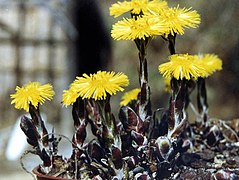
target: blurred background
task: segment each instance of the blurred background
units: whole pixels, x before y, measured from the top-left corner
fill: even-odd
[[[55,93],[54,100],[41,106],[41,110],[47,122],[55,127],[57,132],[67,135],[71,138],[73,127],[71,116],[71,108],[62,107],[61,102],[62,91],[74,80],[75,76],[84,73],[92,73],[98,70],[112,70],[118,72],[122,71],[129,76],[130,84],[126,91],[139,86],[138,79],[138,56],[134,41],[113,41],[110,35],[111,25],[123,17],[115,19],[109,16],[109,8],[116,0],[13,0],[0,0],[0,109],[0,179],[6,179],[10,177],[14,179],[31,179],[33,178],[22,170],[19,160],[21,154],[27,147],[24,136],[19,135],[19,116],[24,115],[24,111],[15,110],[8,95],[15,93],[15,88],[31,81],[38,81],[42,83],[51,83],[54,87]],[[239,24],[239,0],[220,0],[216,2],[212,1],[168,0],[169,6],[180,4],[180,7],[191,7],[201,13],[201,23],[198,29],[187,29],[184,36],[177,36],[176,43],[176,52],[193,54],[204,53],[216,53],[223,61],[223,70],[216,73],[207,80],[209,111],[210,117],[230,120],[239,117],[239,113],[237,105],[239,97]],[[166,61],[169,54],[167,43],[157,36],[151,43],[147,53],[150,86],[153,109],[160,108],[167,108],[169,95],[164,90],[164,84],[161,76],[158,72],[158,65]],[[112,108],[116,117],[122,92],[112,98]],[[10,151],[14,149],[19,151]]]

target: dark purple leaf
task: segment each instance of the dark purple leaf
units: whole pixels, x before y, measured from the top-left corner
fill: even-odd
[[[22,130],[25,134],[27,137],[27,139],[28,143],[34,147],[37,147],[38,145],[38,139],[40,139],[40,136],[37,131],[31,119],[25,116],[24,115],[21,119],[20,126]]]
[[[80,125],[77,129],[75,134],[74,137],[74,141],[77,145],[82,146],[84,142],[87,135],[86,129],[86,125],[87,125],[85,121],[86,120],[83,120]]]
[[[122,168],[123,164],[122,154],[120,150],[121,149],[116,148],[118,147],[112,146],[112,160],[114,164],[116,169],[118,169]]]
[[[80,99],[82,98],[77,98],[76,102],[74,104],[73,102],[72,115],[74,122],[75,129],[76,127],[77,129],[80,125],[80,123],[84,118],[85,120],[85,111],[84,104],[84,100]]]
[[[120,108],[119,117],[120,120],[123,125],[124,129],[129,132],[132,130],[136,130],[136,127],[138,123],[139,119],[139,118],[135,112],[129,107],[128,106],[124,106]]]
[[[137,145],[141,146],[139,145],[143,145],[145,139],[144,135],[141,134],[136,132],[137,131],[131,131],[131,136],[133,141],[134,140],[137,144]]]

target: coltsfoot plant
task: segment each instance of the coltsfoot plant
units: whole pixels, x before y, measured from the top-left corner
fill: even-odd
[[[201,54],[195,55],[176,53],[175,47],[176,43],[176,36],[184,34],[185,28],[197,28],[201,21],[199,13],[191,8],[169,7],[166,1],[156,0],[134,0],[114,3],[110,8],[110,15],[117,17],[126,13],[130,13],[130,18],[124,18],[113,25],[111,34],[114,40],[129,40],[134,42],[138,51],[139,63],[139,87],[125,93],[120,104],[118,118],[111,113],[111,105],[110,98],[119,91],[123,91],[125,87],[129,85],[129,79],[125,74],[111,71],[100,71],[88,75],[84,74],[80,77],[76,77],[75,81],[70,85],[68,90],[63,90],[62,105],[72,107],[72,116],[75,129],[71,143],[73,149],[71,158],[66,158],[58,153],[58,145],[60,140],[54,132],[49,133],[45,126],[40,114],[40,106],[46,100],[51,100],[54,94],[53,87],[49,84],[42,85],[38,82],[30,82],[22,87],[16,87],[16,93],[11,95],[12,101],[17,109],[23,109],[30,113],[31,117],[22,116],[21,127],[26,136],[28,142],[43,162],[38,170],[43,174],[72,179],[159,179],[176,177],[175,173],[179,172],[179,167],[186,164],[182,160],[185,153],[198,151],[199,147],[196,142],[204,142],[204,145],[210,148],[215,148],[222,142],[238,142],[238,136],[233,129],[221,121],[214,122],[209,118],[206,87],[206,79],[216,71],[222,69],[222,60],[215,54]],[[150,98],[150,84],[148,80],[147,58],[147,49],[152,39],[157,37],[168,43],[169,53],[168,62],[159,65],[158,69],[164,78],[168,79],[170,92],[169,107],[162,109],[152,110]],[[194,124],[189,124],[188,108],[192,108],[197,118]],[[193,105],[191,98],[192,91],[197,91],[197,104]]]

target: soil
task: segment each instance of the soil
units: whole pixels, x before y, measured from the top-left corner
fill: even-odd
[[[184,153],[179,159],[178,165],[179,164],[178,170],[175,174],[174,172],[170,178],[171,179],[176,179],[180,180],[189,179],[200,179],[205,180],[216,179],[220,180],[225,179],[231,180],[232,179],[238,180],[239,178],[239,147],[227,147],[223,145],[221,145],[213,150],[206,148],[204,150],[194,153]]]
[[[215,126],[219,127],[221,134],[214,133],[212,137],[210,134],[205,132],[201,134],[199,138],[194,141],[193,150],[191,153],[190,149],[179,157],[177,161],[177,168],[174,168],[176,172],[171,175],[170,179],[184,180],[185,179],[196,179],[209,180],[213,179],[220,180],[239,180],[239,140],[238,142],[239,134],[239,119],[236,119],[225,123],[220,120],[216,120],[212,121]],[[203,135],[205,137],[203,141],[202,139]],[[217,141],[217,143],[215,144],[212,143]],[[193,128],[196,129],[196,127]]]

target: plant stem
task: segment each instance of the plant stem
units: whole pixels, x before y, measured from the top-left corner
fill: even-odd
[[[29,112],[33,121],[34,124],[37,130],[37,131],[42,139],[42,144],[44,147],[48,146],[48,138],[49,140],[48,136],[44,136],[48,134],[47,130],[40,114],[39,105],[38,105],[37,109],[31,104],[29,104]]]
[[[135,42],[139,51],[139,62],[140,66],[139,73],[139,80],[141,91],[140,96],[139,111],[139,115],[140,117],[144,122],[147,117],[152,115],[151,105],[150,98],[150,88],[148,82],[148,74],[147,65],[146,52],[147,46],[150,40],[150,38],[145,38],[145,40],[139,39],[135,40]]]
[[[171,55],[175,54],[176,53],[175,48],[175,47],[176,34],[174,35],[169,34],[168,37],[168,43],[169,41],[168,47]]]
[[[112,144],[114,144],[114,137],[116,136],[115,127],[116,126],[115,121],[112,117],[111,113],[110,100],[110,96],[108,95],[106,100],[98,101],[97,101],[99,105],[100,113],[102,121],[102,127],[103,129],[102,136],[106,145],[108,149],[111,149]]]
[[[205,78],[198,78],[197,85],[197,104],[199,113],[201,116],[203,121],[200,123],[205,124],[208,118],[208,107],[207,98],[206,85]]]

